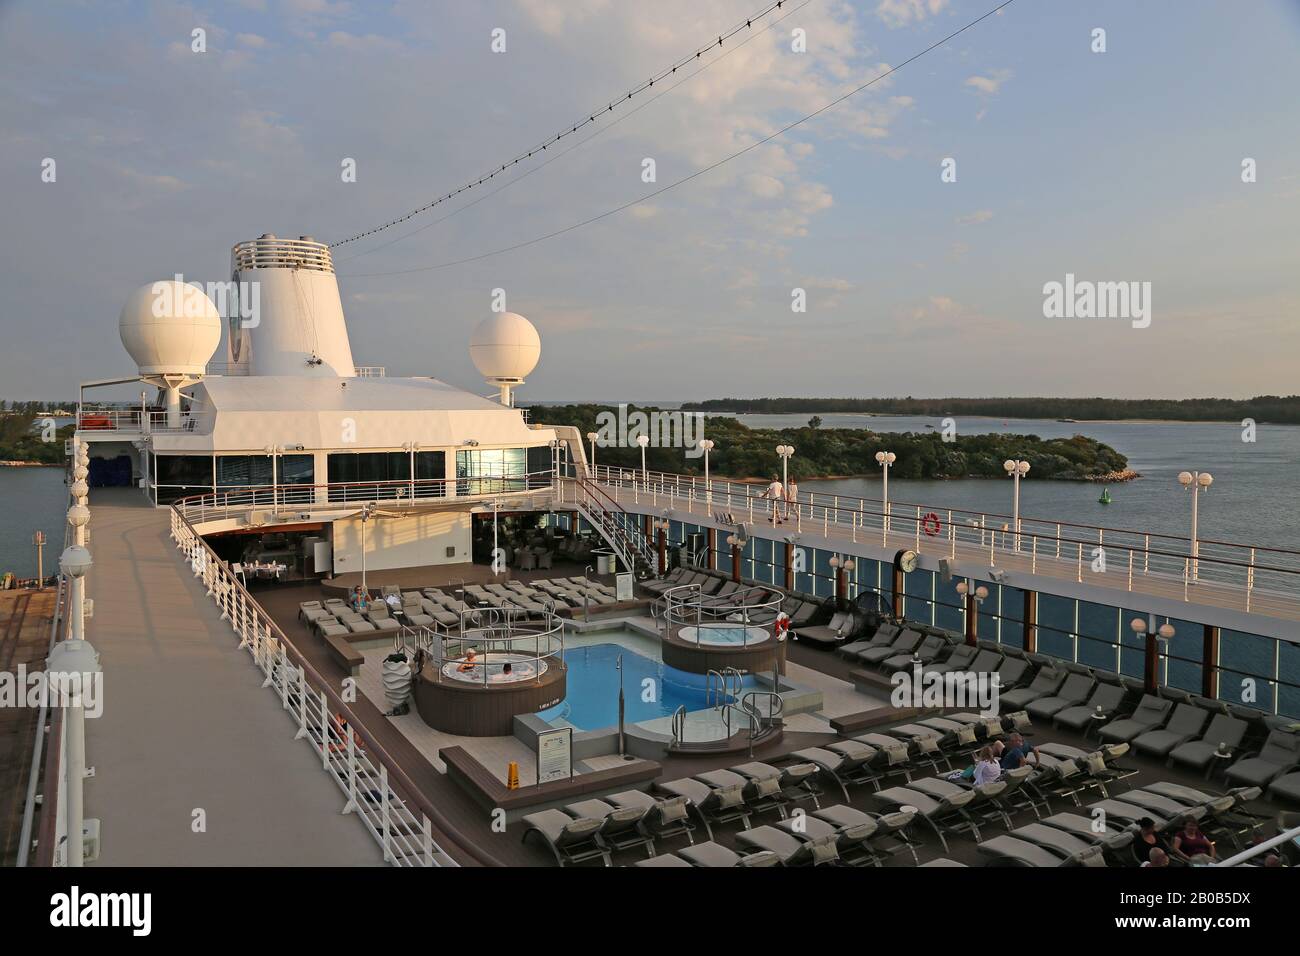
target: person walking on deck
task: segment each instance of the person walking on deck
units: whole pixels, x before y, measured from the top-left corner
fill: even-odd
[[[772,522],[774,526],[781,523],[781,510],[784,493],[783,487],[777,475],[773,475],[772,480],[767,489],[765,496],[772,500],[771,513]]]

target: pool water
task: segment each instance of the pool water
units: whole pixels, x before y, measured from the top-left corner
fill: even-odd
[[[707,707],[707,677],[672,668],[618,644],[602,643],[566,650],[567,678],[567,695],[562,703],[537,714],[547,721],[564,721],[581,730],[594,730],[616,725],[618,721],[618,700],[619,678],[616,661],[622,654],[625,722],[630,724],[672,715],[683,704],[689,712]],[[745,689],[755,686],[754,677],[746,676],[741,684]]]
[[[751,646],[768,640],[770,636],[766,629],[758,626],[707,624],[701,627],[691,626],[680,628],[679,637],[686,642],[715,646]]]

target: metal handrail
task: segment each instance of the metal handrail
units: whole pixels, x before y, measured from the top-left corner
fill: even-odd
[[[429,801],[397,761],[377,739],[369,736],[365,748],[357,745],[355,728],[365,728],[355,711],[288,638],[193,527],[179,508],[171,507],[172,535],[228,621],[266,676],[264,686],[275,687],[287,709],[297,706],[300,737],[310,736],[307,707],[308,697],[319,701],[321,738],[318,742],[325,770],[350,794],[347,809],[357,810],[370,833],[382,842],[386,860],[394,863],[422,859],[432,865],[435,852],[445,854],[432,839],[433,826],[467,858],[485,866],[503,865],[480,846],[459,832],[455,825]],[[414,846],[400,831],[395,835],[389,827],[391,811],[411,813],[412,805],[423,817],[423,848]],[[364,773],[368,785],[379,785],[382,802],[382,829],[362,808],[356,782]],[[349,771],[346,781],[338,775],[330,761],[346,752]],[[400,860],[392,851],[392,846],[407,851]]]
[[[26,867],[31,845],[31,839],[41,763],[46,734],[45,727],[48,711],[48,693],[42,696],[34,738],[27,790],[19,837],[16,867]],[[57,591],[47,652],[47,659],[52,653],[59,636],[60,624],[64,619],[64,603],[69,596],[64,575],[60,574],[57,579]],[[44,812],[52,814],[58,813],[55,801],[50,800],[44,804]],[[51,759],[57,762],[59,756],[52,752]]]
[[[1282,844],[1296,840],[1300,840],[1300,827],[1296,827],[1280,832],[1274,837],[1246,849],[1214,865],[1221,867],[1237,866]]]

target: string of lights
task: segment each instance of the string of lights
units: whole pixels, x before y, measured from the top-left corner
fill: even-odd
[[[601,126],[581,140],[551,155],[545,160],[452,211],[409,232],[360,252],[333,259],[337,266],[384,249],[442,223],[515,185],[559,159],[580,148],[612,129],[728,57],[807,6],[813,0],[806,0],[791,8],[788,0],[784,0],[789,11],[759,30],[751,32],[740,44],[728,47],[722,54],[706,61],[698,68],[684,76],[670,86],[663,87],[652,97],[643,101],[629,111],[618,115],[607,125]]]
[[[360,233],[328,244],[333,248],[357,241],[406,222],[436,206],[489,181],[508,169],[532,158],[565,138],[594,123],[638,95],[654,87],[655,83],[673,75],[680,69],[724,47],[726,42],[783,7],[790,0],[775,0],[762,10],[722,33],[705,45],[652,76],[620,97],[590,111],[586,117],[478,178],[423,205],[414,209],[402,216]]]
[[[437,270],[475,262],[531,246],[567,234],[641,204],[700,177],[778,138],[839,105],[943,45],[1012,4],[1013,0],[1003,2],[927,47],[828,103],[764,137],[704,167],[637,198],[633,199],[613,208],[545,234],[507,246],[472,256],[431,265],[387,272],[346,274],[345,278],[370,278],[403,275]]]

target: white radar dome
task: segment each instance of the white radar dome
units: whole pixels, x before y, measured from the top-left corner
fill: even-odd
[[[508,380],[521,381],[536,368],[540,358],[541,346],[539,334],[531,322],[516,312],[493,313],[478,324],[471,335],[470,356],[478,371],[489,380]]]
[[[137,365],[141,375],[172,375],[201,376],[220,343],[223,320],[214,303],[199,286],[172,280],[165,280],[142,286],[129,296],[120,316],[119,329],[122,343]]]

